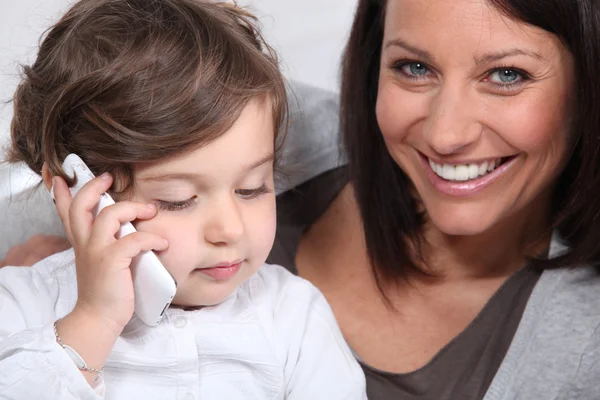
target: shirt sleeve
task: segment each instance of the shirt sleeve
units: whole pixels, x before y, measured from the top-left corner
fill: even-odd
[[[48,399],[73,400],[77,399],[94,400],[102,399],[103,383],[100,379],[94,389],[89,385],[75,364],[55,339],[53,324],[57,317],[53,307],[58,300],[58,283],[50,276],[45,276],[36,269],[27,267],[5,267],[0,270],[0,398],[13,400]]]
[[[366,399],[366,387],[364,374],[343,337],[331,309],[322,294],[310,283],[292,275],[281,267],[269,266],[275,269],[278,276],[280,290],[275,300],[275,310],[274,314],[277,343],[284,356],[284,377],[286,384],[286,400],[359,400]]]

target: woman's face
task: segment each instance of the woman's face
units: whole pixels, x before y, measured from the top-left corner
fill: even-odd
[[[573,63],[571,55],[556,37],[543,30],[509,19],[481,0],[389,0],[387,5],[376,111],[377,119],[390,154],[412,181],[431,221],[441,231],[450,235],[472,235],[484,232],[507,218],[518,214],[532,216],[539,210],[546,209],[551,193],[551,186],[562,169],[567,154],[570,108],[573,86]]]

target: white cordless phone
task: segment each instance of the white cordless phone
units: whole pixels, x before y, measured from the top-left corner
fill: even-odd
[[[162,264],[154,252],[145,250],[132,260],[131,267],[135,299],[135,313],[146,325],[153,326],[158,324],[175,295],[177,286],[174,279]],[[77,154],[70,154],[64,160],[63,169],[67,175],[75,177],[77,182],[70,190],[73,197],[82,186],[94,178],[93,174]],[[93,211],[94,219],[103,208],[115,203],[108,193],[104,193]],[[121,227],[116,236],[117,239],[137,231],[130,222],[125,222]]]

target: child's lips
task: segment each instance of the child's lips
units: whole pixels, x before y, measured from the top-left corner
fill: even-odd
[[[226,280],[231,278],[237,274],[242,265],[242,261],[238,261],[231,263],[227,262],[225,263],[220,263],[214,266],[206,268],[200,268],[196,270],[216,280]]]

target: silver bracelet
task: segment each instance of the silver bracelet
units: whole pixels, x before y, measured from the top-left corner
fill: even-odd
[[[88,372],[92,372],[97,374],[102,375],[104,371],[104,368],[100,369],[96,369],[94,368],[88,367],[86,363],[80,355],[71,347],[65,344],[60,337],[57,328],[56,323],[59,321],[55,321],[53,325],[56,341],[65,351],[68,355],[74,362],[79,370]]]

